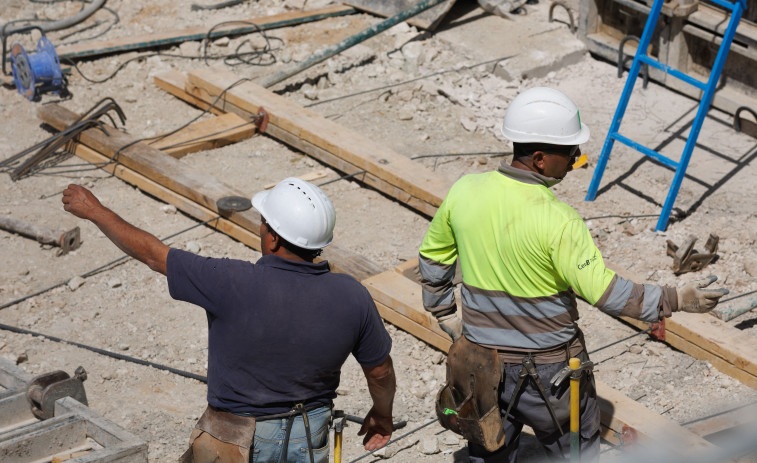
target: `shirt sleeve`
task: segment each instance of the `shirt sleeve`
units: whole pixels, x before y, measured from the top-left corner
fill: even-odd
[[[671,316],[671,292],[669,288],[655,285],[638,284],[617,275],[605,266],[600,252],[592,240],[590,232],[582,220],[576,219],[568,222],[557,236],[552,248],[553,259],[560,275],[579,296],[602,311],[614,316],[626,316],[648,322],[657,322],[662,316]]]
[[[253,265],[247,262],[238,262],[223,258],[202,257],[186,251],[170,248],[167,259],[167,279],[170,295],[174,299],[191,303],[202,307],[211,314],[218,315],[221,308],[218,302],[232,292],[234,265]]]
[[[432,220],[422,242],[419,252],[419,269],[421,274],[422,296],[425,309],[438,317],[453,314],[456,310],[456,303],[454,295],[454,287],[455,267],[458,254],[457,243],[450,222],[449,212],[450,196],[445,199]]]
[[[362,367],[371,367],[379,365],[388,357],[391,351],[392,341],[386,329],[373,300],[368,291],[363,286],[362,291],[362,303],[365,309],[358,340],[351,353]]]

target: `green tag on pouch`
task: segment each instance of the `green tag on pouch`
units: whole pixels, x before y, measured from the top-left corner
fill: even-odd
[[[454,410],[447,408],[445,408],[443,412],[444,415],[450,415],[455,414],[453,415],[458,415],[458,412]]]

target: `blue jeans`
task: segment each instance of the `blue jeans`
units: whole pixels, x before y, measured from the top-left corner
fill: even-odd
[[[293,463],[309,463],[310,459],[306,434],[302,416],[297,416],[293,423],[289,439],[288,448],[283,456],[283,447],[286,434],[287,418],[267,421],[257,421],[250,461],[254,463],[282,462]],[[307,413],[313,450],[314,463],[328,463],[329,457],[329,427],[331,415],[331,409],[325,406],[311,411]]]

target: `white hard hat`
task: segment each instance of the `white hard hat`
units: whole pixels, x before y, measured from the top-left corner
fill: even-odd
[[[535,87],[521,93],[513,99],[505,114],[502,129],[502,134],[511,141],[521,143],[544,143],[560,145],[577,145],[587,142],[590,136],[590,129],[581,123],[578,107],[573,101],[560,91],[545,87]]]
[[[263,217],[271,228],[284,239],[296,246],[306,249],[320,249],[330,243],[333,237],[333,231],[335,224],[335,212],[333,204],[321,189],[314,185],[298,178],[292,177],[283,180],[272,189],[259,192],[252,199],[253,206]]]

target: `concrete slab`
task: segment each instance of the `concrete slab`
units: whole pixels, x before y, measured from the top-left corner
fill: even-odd
[[[483,61],[501,57],[516,55],[511,58],[498,64],[494,69],[495,75],[510,81],[546,76],[550,72],[575,63],[581,60],[587,52],[586,45],[571,32],[570,21],[567,11],[557,8],[554,12],[555,21],[549,22],[549,2],[541,0],[538,4],[525,6],[525,14],[513,14],[511,18],[503,18],[486,13],[474,2],[458,2],[439,27],[436,36],[446,41],[469,49],[471,60]],[[572,7],[573,18],[577,17],[577,9]]]

